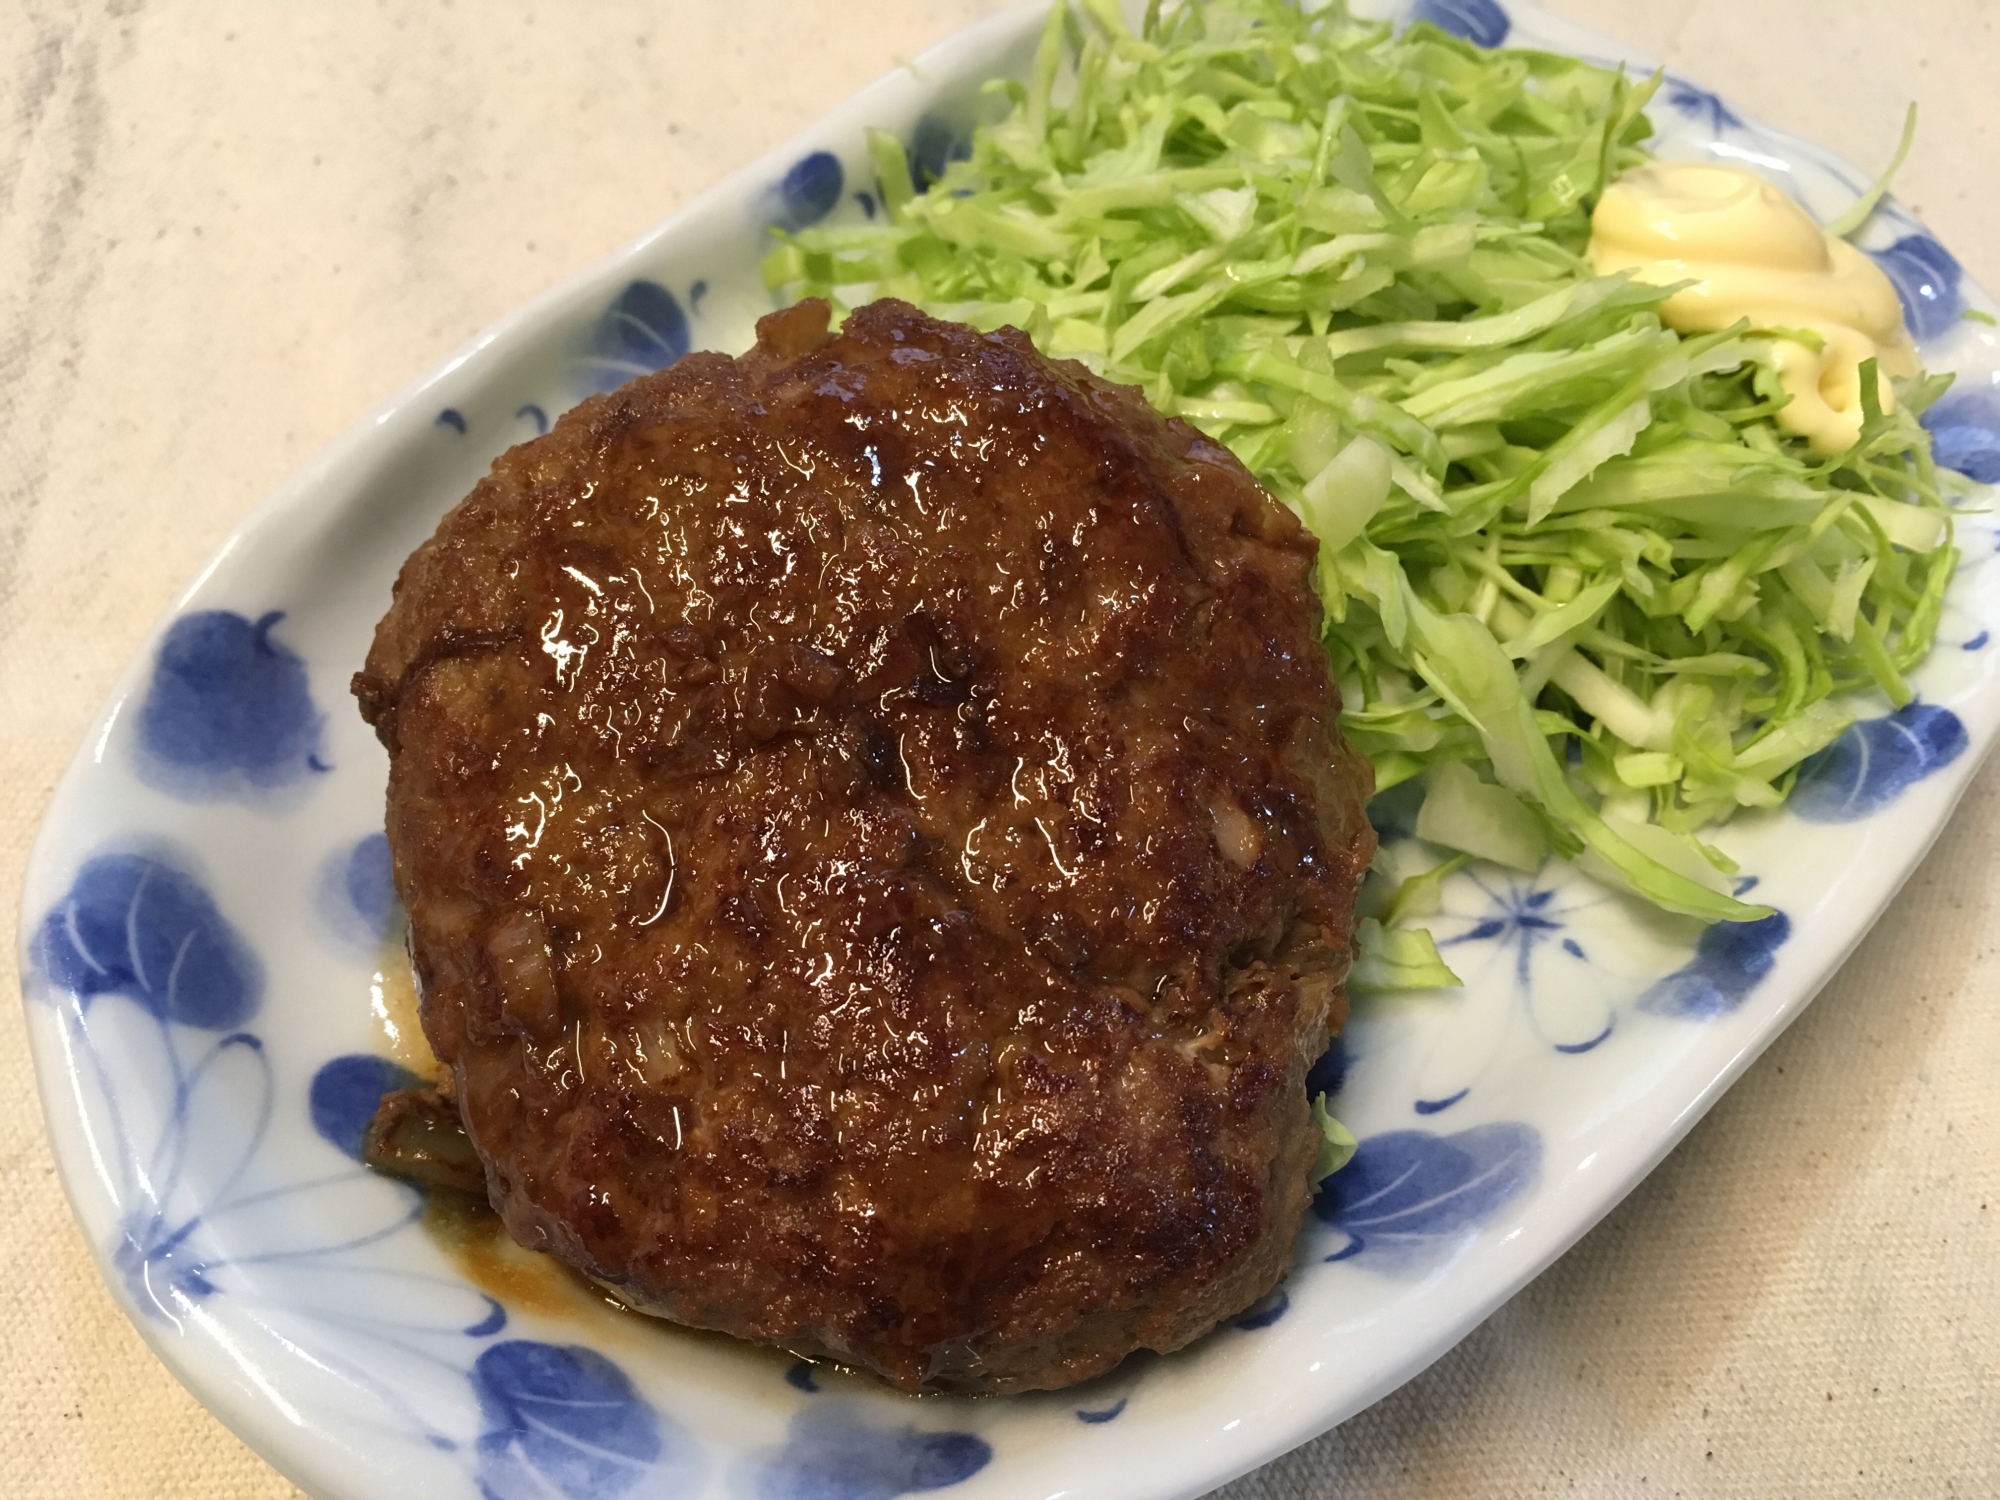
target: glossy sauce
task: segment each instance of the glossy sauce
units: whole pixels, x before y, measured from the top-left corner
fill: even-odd
[[[1861,251],[1826,234],[1800,206],[1770,182],[1744,169],[1708,163],[1663,161],[1634,170],[1607,187],[1592,217],[1591,262],[1600,275],[1624,271],[1651,285],[1693,280],[1664,303],[1660,315],[1669,326],[1686,333],[1719,331],[1746,317],[1759,333],[1773,334],[1770,356],[1790,402],[1775,414],[1779,427],[1807,438],[1816,451],[1832,455],[1853,445],[1861,425],[1860,364],[1876,358],[1882,409],[1895,407],[1889,376],[1914,376],[1920,369],[1892,283]],[[1790,330],[1806,331],[1808,339],[1784,336]]]
[[[760,1363],[788,1368],[800,1363],[799,1355],[773,1346],[748,1343],[725,1334],[692,1328],[634,1310],[553,1256],[521,1247],[509,1234],[498,1214],[485,1201],[444,1188],[430,1192],[421,1224],[428,1237],[467,1281],[496,1299],[509,1313],[572,1321],[597,1339],[685,1341]],[[870,1376],[824,1360],[808,1360],[823,1375],[844,1375],[876,1385]]]
[[[599,1334],[624,1329],[646,1338],[683,1338],[720,1343],[754,1356],[795,1364],[797,1357],[783,1350],[759,1347],[636,1312],[554,1257],[519,1245],[507,1231],[500,1217],[483,1198],[435,1187],[428,1194],[420,1227],[465,1280],[498,1300],[509,1312],[573,1320]],[[370,1007],[394,1061],[434,1083],[444,1073],[420,1027],[416,985],[400,935],[385,945],[381,968],[370,977]]]
[[[420,1026],[418,992],[401,929],[384,944],[378,968],[371,976],[369,1007],[383,1038],[389,1056],[400,1065],[429,1082],[436,1082],[443,1072]]]
[[[466,1279],[501,1302],[511,1312],[528,1312],[544,1316],[629,1318],[635,1315],[549,1255],[523,1248],[514,1241],[495,1212],[483,1201],[451,1190],[439,1189],[430,1192],[422,1223],[427,1234]]]
[[[421,1223],[427,1235],[469,1282],[499,1300],[510,1312],[525,1311],[547,1316],[630,1316],[629,1311],[553,1258],[518,1245],[507,1232],[500,1218],[484,1200],[451,1189],[430,1189]],[[420,1027],[417,985],[400,931],[384,944],[380,968],[371,975],[369,1005],[390,1055],[397,1064],[434,1083],[444,1073]]]
[[[981,1388],[1038,1377],[1071,1349],[1032,1341],[993,1353],[972,1339],[1012,1326],[1075,1330],[1073,1379],[1143,1342],[1171,1347],[1276,1279],[1303,1199],[1301,1076],[1327,1036],[1358,872],[1366,866],[1365,769],[1329,763],[1327,667],[1306,577],[1313,543],[1223,450],[1153,414],[1138,393],[1049,366],[1028,346],[876,303],[831,337],[824,307],[768,318],[745,361],[700,354],[578,411],[502,461],[408,564],[357,691],[393,755],[388,820],[436,1045],[513,1228],[664,1315],[871,1362],[907,1385]],[[1124,1315],[1086,1320],[1145,1298],[1159,1331]]]

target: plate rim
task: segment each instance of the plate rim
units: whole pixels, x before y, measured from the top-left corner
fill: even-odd
[[[68,1061],[33,1016],[31,944],[42,915],[38,900],[65,850],[64,815],[103,762],[107,735],[139,687],[156,642],[247,537],[272,531],[396,441],[412,440],[431,426],[430,411],[444,392],[478,392],[499,375],[513,346],[553,335],[568,316],[601,302],[661,244],[776,178],[805,152],[820,149],[831,119],[899,94],[910,76],[976,49],[996,50],[1046,11],[1042,0],[1026,0],[945,36],[908,63],[890,68],[770,149],[708,186],[640,234],[508,311],[355,420],[236,520],[211,556],[144,631],[49,797],[25,861],[16,945],[40,1108],[59,1179],[108,1295],[156,1356],[210,1414],[285,1477],[313,1493],[345,1493],[326,1446],[305,1441],[264,1402],[187,1352],[188,1346],[130,1307],[117,1290],[102,1235],[95,1235],[84,1202],[92,1184],[77,1110],[69,1106]],[[1964,754],[1929,780],[1934,811],[1901,846],[1887,878],[1840,901],[1866,910],[1787,981],[1780,1001],[1759,1014],[1749,1036],[1607,1188],[1601,1183],[1582,1211],[1570,1211],[1555,1232],[1539,1236],[1525,1225],[1512,1236],[1511,1265],[1473,1304],[1411,1345],[1366,1395],[1330,1408],[1318,1402],[1286,1421],[1284,1410],[1205,1449],[1216,1462],[1197,1478],[1144,1491],[1158,1500],[1193,1500],[1324,1433],[1419,1375],[1582,1239],[1643,1181],[1821,992],[1896,898],[1938,838],[1999,737],[1987,723]],[[1509,14],[1564,37],[1586,37],[1630,62],[1649,61],[1645,54],[1528,0],[1506,0]],[[1743,125],[1799,156],[1860,176],[1837,153],[1743,113]],[[1983,687],[1984,706],[2000,716],[2000,694],[1990,682]],[[333,510],[353,506],[351,492]]]

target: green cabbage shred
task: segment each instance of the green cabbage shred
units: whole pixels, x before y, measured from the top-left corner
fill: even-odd
[[[1650,82],[1546,52],[1480,49],[1420,22],[1404,30],[1288,0],[1193,0],[1128,28],[1114,0],[1075,0],[1052,9],[1029,83],[995,82],[1008,113],[973,132],[970,155],[921,184],[893,135],[870,135],[884,217],[779,235],[764,277],[785,300],[817,294],[842,307],[887,294],[984,328],[1018,325],[1049,355],[1075,358],[1230,447],[1322,540],[1317,576],[1346,735],[1372,760],[1379,791],[1422,776],[1436,805],[1418,831],[1449,848],[1526,864],[1545,846],[1664,908],[1712,921],[1765,915],[1730,895],[1730,862],[1695,836],[1743,809],[1781,804],[1802,762],[1840,735],[1860,694],[1910,702],[1906,673],[1929,652],[1957,557],[1943,485],[1918,418],[1949,377],[1897,382],[1895,411],[1880,411],[1872,367],[1862,370],[1865,423],[1849,452],[1824,458],[1779,428],[1771,329],[1682,337],[1660,322],[1666,289],[1590,272],[1588,212],[1606,181],[1644,160]],[[1372,968],[1454,983],[1435,956],[1376,937]]]
[[[1420,927],[1397,928],[1385,926],[1378,917],[1362,918],[1356,929],[1356,956],[1345,981],[1349,993],[1358,996],[1381,992],[1459,987],[1463,981],[1442,961],[1430,932]]]
[[[1344,1124],[1330,1114],[1327,1108],[1327,1095],[1320,1093],[1314,1097],[1310,1106],[1312,1119],[1321,1135],[1314,1165],[1309,1175],[1310,1184],[1316,1189],[1323,1180],[1347,1165],[1358,1151],[1358,1140]]]

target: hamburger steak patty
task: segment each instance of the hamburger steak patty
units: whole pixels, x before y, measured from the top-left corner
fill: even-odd
[[[988,335],[882,300],[829,336],[824,302],[769,315],[742,359],[702,353],[578,407],[545,436],[508,452],[407,563],[354,691],[392,756],[387,827],[423,995],[421,1016],[507,1227],[645,1312],[867,1367],[911,1390],[1010,1391],[1058,1387],[1102,1372],[1135,1349],[1174,1350],[1259,1298],[1287,1273],[1317,1146],[1302,1079],[1344,1016],[1354,893],[1372,852],[1366,765],[1341,744],[1309,574],[1316,544],[1221,446],[1009,329]]]

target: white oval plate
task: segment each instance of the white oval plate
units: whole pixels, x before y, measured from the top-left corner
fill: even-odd
[[[865,1381],[626,1317],[528,1276],[525,1295],[494,1300],[419,1225],[415,1192],[359,1168],[351,1148],[392,1067],[393,924],[379,829],[385,761],[345,695],[401,561],[507,445],[532,435],[577,398],[697,346],[738,350],[768,302],[756,269],[767,224],[864,213],[864,126],[894,128],[921,151],[943,149],[976,108],[979,81],[1025,69],[1040,21],[1030,10],[975,27],[881,82],[617,256],[508,319],[348,433],[245,523],[185,594],[125,677],[57,794],[28,871],[22,932],[30,1027],[55,1152],[78,1217],[116,1297],[168,1365],[220,1418],[300,1485],[321,1496],[753,1496],[760,1500],[876,1500],[932,1489],[1011,1500],[1168,1500],[1197,1495],[1334,1425],[1420,1371],[1584,1233],[1653,1166],[1820,988],[1923,855],[2000,726],[1990,630],[2000,630],[2000,564],[1985,516],[1960,522],[1965,558],[1916,706],[1850,730],[1782,815],[1744,820],[1721,838],[1780,917],[1699,937],[1553,867],[1536,878],[1470,871],[1450,886],[1436,929],[1466,991],[1362,1007],[1321,1081],[1344,1070],[1337,1109],[1364,1142],[1309,1219],[1286,1290],[1180,1356],[1142,1359],[1075,1391],[1002,1400],[905,1399]],[[1942,454],[1986,479],[2000,477],[1995,337],[1957,312],[1994,307],[1918,225],[1891,204],[1866,240],[1903,289],[1931,368],[1959,370],[1962,383],[1932,420]],[[1671,78],[1654,110],[1664,154],[1732,158],[1775,176],[1825,218],[1846,207],[1863,179],[1822,152],[1749,123],[1691,83]],[[1418,9],[1464,35],[1652,64],[1524,4],[1423,0]]]

